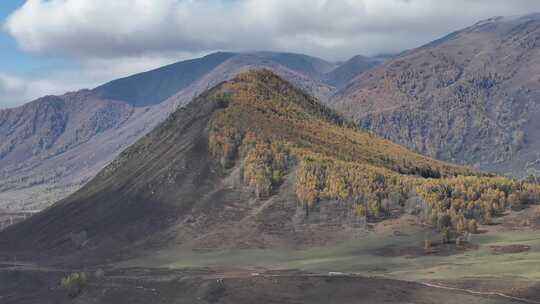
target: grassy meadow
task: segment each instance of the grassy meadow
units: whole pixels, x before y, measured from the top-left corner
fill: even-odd
[[[183,250],[179,248],[166,250],[153,257],[128,262],[129,266],[149,265],[176,269],[205,267],[220,268],[237,268],[253,270],[254,272],[267,270],[294,269],[318,273],[335,272],[355,273],[367,276],[378,276],[409,280],[456,280],[476,278],[491,279],[507,278],[512,279],[540,280],[540,234],[533,230],[510,231],[493,234],[481,234],[473,235],[471,241],[477,248],[449,255],[424,255],[420,256],[402,255],[380,255],[381,250],[390,246],[394,248],[410,248],[414,246],[421,248],[424,238],[424,231],[416,227],[412,227],[398,236],[388,234],[383,236],[372,232],[364,238],[332,246],[311,248],[303,250],[276,249],[268,250],[229,250],[206,252]],[[523,253],[495,254],[490,246],[504,246],[513,244],[530,246],[530,250]],[[435,240],[439,236],[431,236]]]

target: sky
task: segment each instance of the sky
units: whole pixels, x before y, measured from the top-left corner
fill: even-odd
[[[422,45],[447,34],[493,16],[509,16],[540,12],[540,0],[227,0],[1,0],[0,5],[0,109],[17,106],[41,96],[94,87],[110,80],[178,61],[201,56],[216,51],[251,51],[260,50],[296,52],[320,57],[332,61],[342,61],[359,54],[371,56],[396,53]]]

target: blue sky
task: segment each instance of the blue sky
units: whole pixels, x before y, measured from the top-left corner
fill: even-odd
[[[4,31],[0,31],[0,57],[2,61],[1,68],[2,72],[12,72],[21,71],[33,65],[30,62],[31,58],[21,53],[18,49],[15,39],[14,39]],[[14,1],[4,1],[0,2],[0,18],[2,25],[4,22],[6,17],[25,1],[16,0]]]
[[[234,51],[284,51],[307,54],[335,61],[345,60],[355,55],[373,55],[395,53],[422,45],[449,33],[494,16],[527,14],[540,11],[540,0],[534,0],[356,0],[136,0],[0,0],[0,109],[19,105],[47,94],[62,94],[69,91],[93,87],[116,78],[147,70],[180,60],[196,57],[219,50]]]
[[[47,73],[52,67],[57,67],[61,64],[65,64],[60,60],[49,57],[32,54],[23,51],[19,48],[15,39],[3,30],[0,33],[0,58],[1,62],[0,67],[0,72],[7,73],[21,77],[38,77]],[[7,1],[0,1],[0,23],[4,24],[6,17],[25,2],[22,0],[9,0]]]

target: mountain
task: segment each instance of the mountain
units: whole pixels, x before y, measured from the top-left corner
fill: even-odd
[[[128,101],[133,106],[138,107],[147,106],[159,103],[183,89],[202,77],[227,60],[236,55],[235,53],[215,53],[201,58],[179,62],[150,71],[115,80],[98,87],[93,90],[96,95],[102,98],[116,100]]]
[[[246,70],[262,68],[270,69],[292,82],[298,87],[323,100],[327,100],[336,88],[326,82],[327,76],[337,66],[321,59],[299,54],[263,52],[247,53],[226,53],[222,52],[191,60],[183,61],[150,71],[112,81],[94,89],[68,93],[60,96],[47,96],[13,109],[0,110],[0,208],[10,212],[24,210],[39,210],[68,195],[82,186],[124,149],[151,130],[177,108],[182,106],[199,94],[225,80],[229,79]]]
[[[538,42],[540,38],[540,14],[516,17],[499,17],[486,20],[413,50],[408,51],[361,75],[335,94],[332,101],[338,111],[355,120],[359,125],[395,142],[405,145],[430,157],[471,165],[484,170],[522,176],[533,169],[540,170],[540,156],[537,151],[540,147],[540,126],[537,119],[540,115],[540,82],[538,78],[540,71],[540,50]]]
[[[284,246],[316,246],[354,236],[365,228],[357,223],[363,218],[384,219],[395,209],[420,196],[431,204],[434,216],[447,217],[447,210],[452,210],[452,220],[440,225],[464,224],[476,215],[480,221],[486,204],[495,213],[501,207],[490,204],[495,189],[524,198],[540,193],[537,188],[507,179],[481,175],[469,169],[426,158],[355,127],[329,109],[268,70],[244,73],[205,92],[185,107],[176,111],[163,123],[123,152],[81,189],[42,212],[0,232],[0,256],[11,256],[15,251],[20,259],[38,260],[42,259],[74,263],[100,263],[154,253],[159,249],[177,246],[194,249],[269,248]],[[474,195],[478,199],[465,206],[457,195],[452,196],[456,202],[438,199],[459,186],[466,195]]]
[[[306,76],[316,81],[322,80],[324,74],[332,70],[335,66],[321,59],[301,54],[266,52],[258,52],[238,54],[237,53],[217,52],[202,58],[184,61],[173,64],[147,72],[112,81],[92,90],[101,98],[127,101],[132,105],[137,107],[150,105],[159,103],[184,89],[228,60],[233,58],[238,59],[252,60],[252,64],[267,65],[278,65]]]
[[[313,75],[314,78],[318,79],[322,79],[325,74],[329,73],[335,69],[336,65],[333,64],[321,59],[306,55],[301,54],[287,53],[265,52],[253,52],[252,55],[271,61],[290,68],[291,70],[300,71],[304,74],[309,75]]]
[[[118,132],[134,117],[140,116],[140,112],[124,102],[96,98],[88,89],[59,96],[47,96],[17,108],[0,111],[0,173],[0,200],[2,207],[8,210],[32,209],[36,206],[27,203],[51,204],[57,195],[63,195],[96,171],[95,165],[100,166],[105,158],[99,150],[116,149],[116,145],[108,147],[102,146],[91,149],[91,144],[96,145],[95,137],[100,134],[104,135]],[[118,144],[129,142],[129,138],[118,140]]]
[[[352,79],[366,71],[383,62],[385,60],[381,58],[372,58],[358,55],[341,64],[336,68],[326,74],[326,83],[338,88],[347,85]]]

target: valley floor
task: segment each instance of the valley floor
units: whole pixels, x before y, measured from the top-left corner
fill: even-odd
[[[540,236],[535,218],[524,227],[517,223],[539,210],[531,209],[512,213],[498,219],[498,225],[481,227],[481,233],[473,236],[469,243],[457,247],[453,244],[436,245],[437,235],[429,234],[430,230],[415,222],[413,216],[405,216],[371,225],[357,240],[315,248],[202,251],[193,251],[180,247],[173,247],[152,255],[120,263],[85,269],[65,269],[36,266],[11,260],[0,263],[0,303],[236,303],[435,303],[440,304],[461,303],[540,303]],[[83,271],[88,274],[88,282],[80,295],[72,299],[60,285],[61,279],[75,271]],[[427,236],[435,240],[433,251],[427,254],[423,249],[423,240]]]
[[[160,303],[278,303],[282,304],[295,303],[434,303],[442,304],[465,303],[493,304],[506,303],[540,303],[533,300],[522,299],[515,295],[506,295],[501,293],[475,292],[467,290],[446,288],[437,285],[343,274],[315,274],[297,271],[270,271],[258,274],[235,269],[223,270],[199,269],[183,270],[139,268],[119,269],[105,269],[106,275],[99,278],[92,275],[82,293],[76,298],[70,298],[58,283],[65,272],[60,270],[24,269],[5,265],[0,271],[0,301],[7,304],[16,303]],[[540,296],[536,287],[536,294],[530,293],[528,297],[536,297]]]
[[[262,270],[296,269],[316,273],[339,272],[411,281],[442,281],[467,279],[540,282],[540,235],[534,223],[524,228],[514,223],[524,216],[538,211],[531,208],[517,213],[512,213],[498,219],[498,225],[480,227],[480,234],[472,235],[469,241],[458,246],[454,244],[441,244],[439,235],[433,233],[431,229],[423,227],[415,222],[413,216],[406,216],[393,220],[384,221],[372,226],[366,234],[355,240],[337,244],[329,244],[323,247],[313,247],[302,249],[274,249],[199,251],[186,250],[180,246],[171,248],[150,256],[121,263],[121,267],[163,267],[173,269],[182,269],[196,267],[223,268],[231,265],[255,271]],[[423,249],[425,237],[431,239],[433,244],[432,250],[428,252]]]

